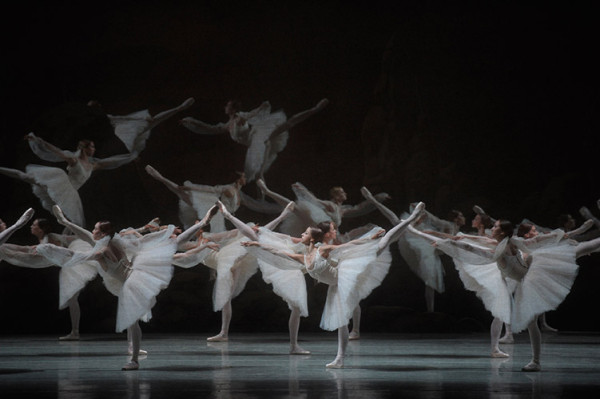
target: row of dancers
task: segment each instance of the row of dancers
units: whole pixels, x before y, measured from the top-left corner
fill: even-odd
[[[111,222],[97,222],[92,231],[87,231],[82,205],[77,191],[90,177],[93,171],[118,167],[139,158],[154,127],[191,106],[195,100],[189,98],[180,105],[153,116],[146,110],[123,116],[107,115],[117,135],[130,152],[102,159],[95,158],[95,147],[92,141],[81,141],[76,152],[61,150],[32,133],[26,136],[31,149],[44,161],[67,161],[67,171],[42,165],[28,165],[25,172],[0,167],[0,173],[29,183],[45,209],[50,210],[65,229],[61,235],[44,232],[44,222],[36,219],[30,228],[40,241],[35,247],[22,247],[6,242],[12,233],[32,217],[29,209],[15,225],[1,229],[0,259],[19,266],[32,267],[60,266],[60,307],[69,307],[73,331],[62,339],[79,339],[79,311],[77,295],[85,285],[99,273],[108,290],[118,297],[117,332],[127,330],[131,360],[123,369],[138,369],[141,337],[139,320],[148,321],[158,293],[169,285],[174,266],[189,267],[203,264],[216,270],[213,309],[222,313],[221,332],[208,340],[227,341],[232,311],[230,301],[241,292],[249,278],[260,270],[263,278],[289,305],[290,354],[309,354],[297,342],[300,317],[307,315],[305,273],[329,286],[321,323],[323,330],[338,330],[338,350],[336,358],[326,367],[342,367],[347,342],[360,336],[360,301],[382,282],[392,262],[390,244],[395,241],[407,264],[425,282],[427,309],[432,311],[435,292],[443,292],[443,271],[439,257],[440,251],[452,257],[466,288],[475,292],[494,317],[491,329],[492,357],[508,356],[498,348],[502,324],[506,324],[507,334],[528,328],[532,344],[533,359],[523,370],[536,371],[540,369],[540,342],[536,318],[560,304],[568,293],[577,273],[576,258],[598,250],[598,239],[576,243],[570,238],[599,222],[590,217],[579,231],[558,230],[537,236],[540,227],[530,223],[530,229],[513,237],[515,230],[510,222],[494,219],[477,208],[479,235],[470,237],[459,232],[466,220],[460,211],[446,221],[426,212],[424,203],[413,204],[408,213],[398,216],[381,203],[391,198],[385,193],[373,195],[364,187],[361,191],[366,200],[354,206],[345,204],[347,197],[342,187],[332,187],[330,200],[321,200],[300,183],[291,185],[296,199],[290,199],[267,188],[264,175],[287,142],[288,130],[325,107],[329,101],[323,99],[314,107],[288,118],[283,111],[272,112],[268,102],[247,113],[240,111],[238,103],[231,101],[225,106],[228,122],[212,125],[187,117],[179,121],[184,127],[201,134],[229,133],[233,140],[248,147],[242,173],[233,183],[217,186],[208,186],[187,181],[180,185],[168,179],[151,166],[146,166],[146,172],[178,196],[182,232],[173,225],[161,226],[157,219],[140,228],[131,228],[115,232]],[[387,232],[372,223],[340,235],[340,226],[344,218],[363,215],[378,208],[394,227]],[[246,224],[233,215],[243,205],[254,210],[278,216],[264,226]],[[263,195],[256,199],[244,194],[242,188],[253,179]],[[235,228],[226,229],[225,219]],[[353,331],[347,330],[351,318]]]
[[[387,232],[376,226],[356,238],[340,243],[335,224],[330,221],[308,228],[298,237],[273,231],[295,211],[295,202],[290,202],[278,217],[262,227],[242,222],[230,213],[219,200],[202,219],[180,234],[173,225],[161,226],[154,221],[141,228],[123,230],[115,235],[109,222],[97,222],[91,233],[69,221],[56,205],[53,209],[58,221],[89,247],[82,251],[51,243],[38,244],[34,249],[29,248],[27,256],[69,270],[83,264],[97,270],[109,291],[118,297],[117,332],[127,329],[132,360],[123,369],[137,369],[141,332],[138,321],[149,321],[157,293],[167,287],[173,272],[173,266],[192,267],[201,263],[217,270],[214,292],[214,306],[223,312],[223,330],[211,340],[227,341],[228,325],[231,315],[231,301],[243,288],[248,279],[259,269],[264,279],[287,303],[290,309],[290,354],[309,354],[297,342],[300,316],[308,316],[304,273],[329,286],[320,326],[326,330],[338,330],[338,351],[335,359],[327,367],[342,367],[349,336],[348,325],[361,301],[384,280],[392,261],[389,244],[406,240],[407,235],[433,243],[435,248],[452,257],[465,288],[474,291],[494,317],[491,328],[492,357],[508,357],[497,346],[502,323],[512,326],[514,333],[528,328],[532,347],[532,360],[522,370],[540,371],[541,336],[537,323],[538,316],[557,307],[569,292],[577,273],[577,258],[600,250],[600,238],[576,243],[571,237],[582,233],[594,224],[594,220],[587,220],[582,227],[570,233],[560,229],[540,235],[533,224],[520,223],[517,234],[509,220],[495,220],[490,236],[482,235],[449,234],[425,229],[422,225],[428,214],[423,203],[416,204],[409,215]],[[202,230],[219,211],[236,228],[225,232],[206,233]],[[5,240],[32,217],[33,212],[30,208],[14,225],[2,231],[2,254],[12,246]],[[385,208],[364,186],[362,191],[365,198],[381,209]]]

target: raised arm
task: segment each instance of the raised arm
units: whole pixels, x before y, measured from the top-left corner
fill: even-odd
[[[16,223],[11,226],[0,232],[0,244],[4,244],[13,233],[19,229],[24,225],[33,217],[34,211],[32,208],[28,208],[17,221]]]
[[[131,152],[133,153],[115,155],[110,157],[99,159],[101,158],[93,158],[93,162],[94,170],[107,169],[114,169],[131,162],[138,158],[139,154],[136,152]]]
[[[52,209],[54,214],[57,219],[58,223],[68,228],[77,236],[84,241],[93,246],[95,245],[95,241],[92,235],[92,233],[77,225],[69,221],[64,215],[62,211],[58,205],[54,205]]]
[[[287,206],[291,201],[291,200],[287,198],[280,194],[274,192],[270,190],[262,179],[257,179],[256,184],[264,195],[271,198],[272,199],[277,203],[283,207]]]
[[[210,135],[216,135],[221,134],[228,133],[228,131],[225,124],[221,123],[214,125],[208,124],[199,120],[195,119],[191,117],[186,117],[180,120],[180,124],[192,132],[197,134]]]
[[[76,161],[76,157],[75,153],[61,149],[36,136],[32,131],[25,138],[29,143],[31,150],[41,159],[52,162],[59,162],[63,161],[68,163],[69,165],[73,165]]]

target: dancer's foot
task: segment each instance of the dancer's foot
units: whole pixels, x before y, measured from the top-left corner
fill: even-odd
[[[145,169],[148,174],[153,177],[157,179],[162,179],[162,175],[155,169],[151,166],[150,165],[146,165]]]
[[[184,109],[188,108],[192,105],[194,104],[195,100],[194,98],[187,98],[179,107],[179,109]]]
[[[326,368],[343,368],[343,357],[336,357],[333,362],[326,364]]]
[[[54,205],[52,208],[53,213],[57,219],[58,222],[63,225],[67,223],[68,221],[60,207],[58,205]]]
[[[139,369],[139,365],[138,362],[134,361],[131,361],[123,366],[121,370],[126,371],[135,370]]]
[[[552,327],[547,324],[543,323],[540,327],[540,330],[543,332],[558,332],[558,330]]]
[[[145,356],[149,353],[146,350],[140,349],[139,348],[138,355]],[[132,348],[129,348],[128,351],[128,355],[133,355],[133,351]]]
[[[514,342],[514,338],[512,334],[507,334],[500,338],[498,342],[502,344],[513,344]]]
[[[491,357],[494,358],[506,358],[510,357],[510,355],[498,349],[496,349],[491,353]]]
[[[315,107],[316,110],[321,110],[326,107],[329,103],[329,101],[327,98],[323,98],[325,99],[320,100],[318,104]]]
[[[59,340],[64,341],[78,341],[80,338],[79,333],[70,332],[68,335],[59,337]]]
[[[291,355],[310,355],[311,353],[311,352],[302,348],[298,345],[295,345],[291,347],[290,352]]]
[[[31,219],[35,212],[33,208],[28,208],[24,213],[17,221],[15,224],[16,228],[20,228],[24,225]]]
[[[349,334],[349,340],[359,340],[360,338],[360,333],[356,331],[351,331]]]
[[[365,199],[370,199],[368,200],[374,199],[374,198],[372,194],[367,188],[363,186],[360,190],[361,193]]]
[[[477,214],[481,215],[485,215],[486,214],[484,210],[479,206],[478,205],[474,205],[473,207],[473,211]]]
[[[593,219],[594,216],[593,215],[589,209],[586,207],[584,206],[579,209],[579,213],[582,214],[580,215],[586,219]]]
[[[228,336],[225,334],[221,333],[217,335],[212,337],[207,338],[207,341],[210,342],[227,342],[228,340]]]
[[[541,365],[538,363],[540,362],[532,361],[530,362],[522,368],[522,371],[530,372],[534,372],[541,371]]]

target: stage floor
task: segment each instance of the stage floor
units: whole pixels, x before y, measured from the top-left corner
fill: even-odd
[[[493,359],[489,357],[489,335],[483,333],[455,334],[364,334],[359,341],[350,341],[344,369],[326,369],[324,365],[334,359],[337,347],[337,333],[324,333],[301,334],[301,346],[312,351],[312,355],[290,356],[287,334],[232,334],[228,343],[206,343],[207,335],[173,334],[144,334],[142,345],[149,353],[140,359],[140,370],[121,372],[120,367],[128,361],[125,334],[85,335],[78,342],[59,342],[55,336],[0,337],[0,397],[5,398],[168,398],[416,398],[555,398],[576,397],[580,399],[600,394],[600,335],[593,333],[545,333],[543,337],[542,372],[528,373],[519,370],[530,360],[531,352],[527,332],[517,335],[515,344],[501,346],[511,357],[507,359]]]

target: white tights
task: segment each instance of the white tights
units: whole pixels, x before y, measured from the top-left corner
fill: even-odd
[[[348,326],[346,325],[338,328],[338,350],[337,355],[333,362],[326,365],[327,368],[342,368],[344,360],[346,350],[349,340],[349,335]]]
[[[128,339],[132,349],[132,356],[131,361],[137,363],[139,354],[142,334],[140,326],[138,320],[134,324],[127,328]]]

